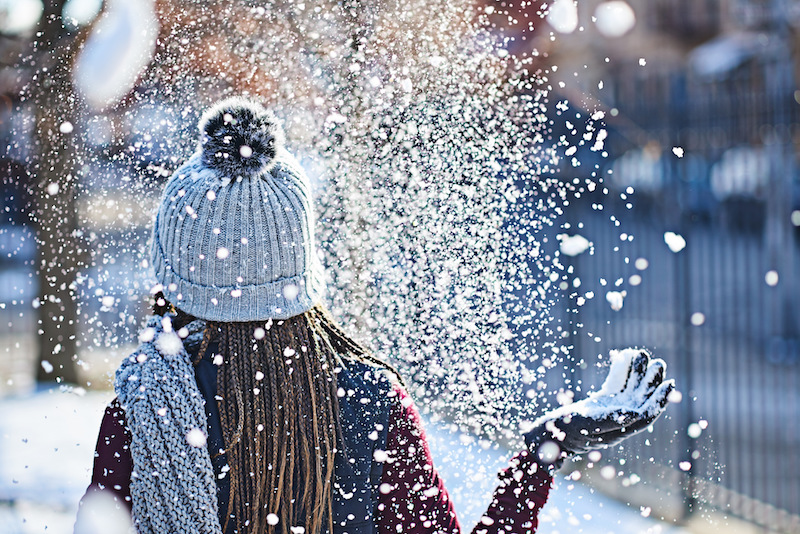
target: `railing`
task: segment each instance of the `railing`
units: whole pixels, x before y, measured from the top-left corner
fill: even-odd
[[[590,360],[581,372],[584,384],[596,384],[601,377],[592,359],[614,347],[645,346],[667,361],[684,397],[654,429],[625,447],[624,465],[613,464],[628,484],[614,484],[628,502],[659,502],[683,517],[703,508],[715,508],[760,525],[768,532],[800,532],[800,356],[800,185],[794,141],[797,137],[800,107],[794,99],[792,64],[755,60],[724,80],[701,82],[681,72],[619,85],[614,104],[636,131],[617,125],[618,144],[610,150],[608,195],[585,196],[572,204],[566,218],[596,247],[570,260],[576,276],[581,279],[580,293],[594,292],[595,297],[579,307],[572,302],[573,351]],[[650,177],[631,198],[621,199],[625,184],[645,175]],[[624,295],[622,307],[615,311],[605,297],[612,290]],[[619,165],[625,152],[640,165]],[[602,485],[603,479],[589,471],[589,478]],[[685,249],[676,245],[681,241],[667,232],[683,237]]]

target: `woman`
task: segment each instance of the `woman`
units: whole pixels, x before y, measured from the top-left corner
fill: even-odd
[[[158,282],[155,313],[140,334],[140,347],[120,365],[115,382],[117,397],[107,409],[100,430],[92,481],[86,495],[109,490],[130,512],[138,532],[262,533],[387,533],[461,532],[450,499],[432,463],[418,412],[395,371],[348,338],[321,305],[322,277],[315,251],[310,189],[304,172],[283,146],[282,132],[274,116],[255,102],[231,98],[211,108],[200,121],[201,140],[198,150],[168,181],[154,225],[152,257]],[[629,348],[615,355],[608,379],[601,390],[587,399],[542,416],[525,437],[529,450],[519,453],[502,473],[492,502],[474,532],[533,532],[538,512],[547,499],[553,468],[568,456],[615,443],[647,426],[662,413],[673,384],[664,380],[664,363]]]

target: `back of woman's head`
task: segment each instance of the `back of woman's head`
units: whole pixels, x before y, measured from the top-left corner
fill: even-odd
[[[194,155],[174,172],[165,187],[155,221],[151,256],[158,283],[154,312],[163,314],[171,310],[176,330],[196,319],[207,321],[199,358],[210,347],[214,347],[217,370],[217,398],[230,478],[228,521],[234,521],[238,532],[288,532],[288,526],[303,524],[308,532],[320,532],[324,521],[331,521],[331,492],[335,453],[340,435],[334,369],[342,351],[360,353],[355,344],[340,339],[325,311],[316,306],[324,290],[314,242],[314,221],[309,179],[284,146],[283,133],[277,118],[257,102],[233,97],[210,108],[199,121],[199,145]]]
[[[206,321],[199,359],[213,348],[217,372],[216,397],[229,469],[230,491],[226,523],[233,521],[239,533],[288,532],[291,526],[303,526],[306,532],[331,531],[334,458],[342,443],[336,375],[343,359],[368,360],[383,366],[343,332],[319,303],[324,289],[314,241],[314,221],[309,179],[284,146],[282,131],[275,116],[257,103],[239,98],[222,101],[204,114],[200,122],[200,141],[195,154],[174,173],[165,187],[153,230],[152,259],[158,283],[154,309],[157,314],[172,313],[175,330],[197,319]]]

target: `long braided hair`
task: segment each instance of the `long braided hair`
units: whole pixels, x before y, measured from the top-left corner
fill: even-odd
[[[229,467],[230,491],[224,531],[233,517],[237,532],[252,534],[270,533],[291,534],[295,532],[318,533],[325,527],[332,533],[332,490],[335,454],[342,448],[341,426],[338,416],[336,371],[341,356],[377,364],[399,377],[393,368],[375,357],[344,333],[324,307],[318,305],[303,314],[284,320],[234,323],[208,322],[198,358],[203,357],[211,341],[217,341],[222,361],[217,373],[217,397],[224,442]],[[175,327],[179,328],[194,318],[170,306],[161,295],[156,295],[154,310],[159,315],[171,309],[176,312]]]

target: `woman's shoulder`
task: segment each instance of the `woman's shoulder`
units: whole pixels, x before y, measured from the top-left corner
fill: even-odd
[[[369,405],[378,407],[385,417],[390,417],[390,413],[394,413],[403,401],[401,397],[408,396],[401,378],[394,368],[375,358],[366,359],[352,358],[340,358],[341,367],[336,370],[337,392],[341,406],[351,404],[354,399],[365,408]]]
[[[357,381],[366,385],[371,385],[380,389],[387,393],[393,390],[396,384],[402,384],[402,380],[399,374],[393,367],[374,357],[363,358],[363,357],[341,356],[338,361],[340,368],[336,370],[337,380],[341,383],[343,378]]]

